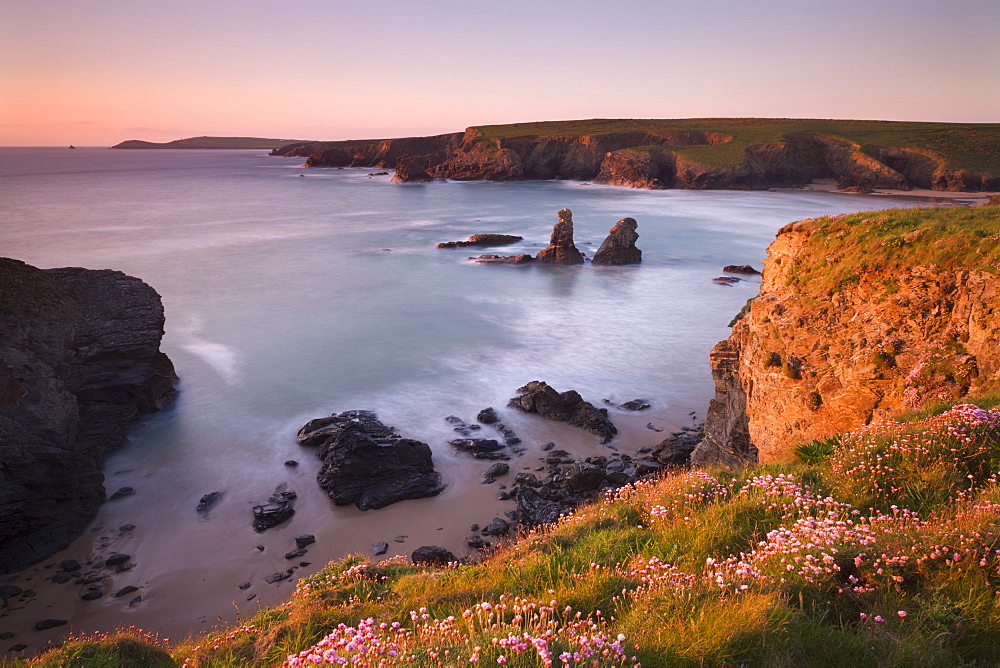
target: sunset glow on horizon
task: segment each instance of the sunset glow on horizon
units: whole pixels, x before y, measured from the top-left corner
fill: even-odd
[[[468,125],[585,118],[797,117],[1000,123],[1000,5],[993,0],[927,1],[882,0],[824,3],[798,1],[695,3],[643,1],[621,3],[520,0],[496,6],[456,1],[355,3],[302,0],[292,3],[181,0],[170,2],[0,0],[0,145],[110,145],[126,139],[161,141],[203,135],[325,140],[420,135],[460,131]]]

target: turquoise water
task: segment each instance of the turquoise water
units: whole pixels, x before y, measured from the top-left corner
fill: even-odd
[[[189,610],[154,603],[184,598],[209,617],[231,611],[232,580],[282,570],[281,548],[298,532],[326,532],[309,556],[317,566],[350,550],[365,549],[383,526],[388,537],[447,516],[467,525],[475,515],[481,465],[453,454],[445,442],[453,435],[443,418],[452,414],[471,420],[485,406],[503,407],[519,386],[538,378],[561,390],[575,388],[593,402],[646,398],[654,407],[640,416],[611,411],[624,434],[614,445],[632,453],[663,438],[644,425],[670,430],[702,417],[713,389],[706,355],[715,342],[728,335],[727,322],[758,289],[755,278],[727,288],[711,282],[725,264],[759,264],[776,231],[789,220],[904,204],[900,200],[810,192],[638,191],[566,182],[389,184],[389,176],[367,177],[368,170],[304,170],[296,159],[270,158],[257,151],[113,151],[101,149],[0,149],[0,253],[41,267],[72,266],[118,269],[144,279],[162,295],[168,320],[163,345],[181,377],[179,401],[136,431],[132,444],[109,459],[108,491],[130,484],[138,494],[104,506],[95,527],[66,554],[99,554],[103,529],[131,522],[139,527],[126,545],[105,541],[136,556],[132,578],[144,587],[147,608],[132,611],[106,600],[68,611],[80,629],[103,627],[122,614],[146,626],[185,631],[198,627]],[[400,508],[368,513],[333,508],[313,482],[318,463],[293,441],[296,428],[311,417],[354,408],[373,409],[405,435],[429,442],[450,489],[436,499],[397,505],[419,509],[420,519]],[[512,267],[475,265],[465,259],[480,252],[535,253],[546,245],[559,208],[573,210],[578,247],[591,255],[617,219],[636,218],[644,264],[632,267]],[[288,479],[300,494],[299,511],[288,527],[260,536],[249,530],[250,506]],[[584,454],[597,450],[596,437],[535,418],[501,412],[531,449],[550,439]],[[435,244],[482,232],[521,234],[525,241],[500,250],[434,249]],[[227,497],[208,523],[192,512],[202,493],[225,489]],[[440,535],[456,553],[464,553],[463,528]],[[290,589],[263,589],[258,600],[275,600]],[[303,462],[297,470],[283,467],[287,458]],[[263,541],[266,558],[253,548]]]

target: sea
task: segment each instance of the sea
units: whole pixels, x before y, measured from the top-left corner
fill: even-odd
[[[766,247],[784,223],[824,215],[914,204],[905,199],[806,191],[644,191],[565,181],[395,184],[373,169],[305,169],[300,158],[273,158],[260,151],[143,150],[0,148],[0,254],[43,268],[67,266],[116,269],[143,279],[162,296],[167,319],[162,346],[180,375],[178,400],[134,429],[129,445],[109,456],[105,471],[108,494],[128,485],[136,494],[106,503],[85,533],[66,550],[6,580],[37,593],[16,609],[0,611],[0,630],[37,652],[50,639],[135,625],[176,640],[288,599],[299,579],[350,553],[371,555],[373,542],[389,542],[387,558],[432,543],[465,557],[470,529],[514,508],[497,499],[500,484],[483,485],[485,463],[453,450],[451,415],[473,423],[478,411],[491,405],[522,440],[526,453],[511,460],[512,472],[536,469],[548,441],[579,456],[637,452],[703,420],[713,389],[707,353],[729,333],[728,323],[760,286],[754,275],[728,286],[714,282],[726,264],[762,266]],[[402,435],[429,443],[447,487],[441,495],[366,512],[334,505],[317,486],[318,457],[295,442],[296,429],[309,419],[351,409],[371,409]],[[592,256],[617,219],[636,218],[643,263],[635,266],[488,266],[469,262],[469,255],[535,253],[545,247],[561,208],[572,209],[577,247]],[[622,433],[607,446],[592,434],[506,407],[519,386],[541,379],[560,391],[573,389],[608,412]],[[252,509],[284,482],[298,494],[295,516],[284,525],[258,535],[251,529]],[[84,602],[82,585],[50,583],[55,564],[71,556],[99,572],[105,597]],[[524,241],[498,249],[435,249],[435,244],[488,232],[521,235]],[[117,574],[97,567],[115,551],[131,555],[132,570]],[[205,518],[194,511],[203,494],[219,491],[223,500]],[[317,536],[304,557],[285,558],[303,533]],[[39,633],[32,625],[42,618],[66,619],[66,626]],[[631,413],[617,407],[636,398],[652,407]],[[292,577],[270,585],[263,578],[291,569]],[[114,597],[126,585],[139,588],[132,594]]]

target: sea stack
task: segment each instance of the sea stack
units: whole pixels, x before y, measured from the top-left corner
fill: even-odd
[[[535,258],[537,262],[557,264],[580,264],[584,262],[583,256],[575,246],[573,240],[573,230],[572,213],[567,207],[558,212],[558,221],[554,227],[550,239],[550,245],[538,253]]]
[[[593,257],[592,263],[602,265],[624,265],[641,263],[642,252],[634,245],[639,236],[636,232],[637,223],[633,218],[627,217],[618,221],[610,231],[608,236]]]

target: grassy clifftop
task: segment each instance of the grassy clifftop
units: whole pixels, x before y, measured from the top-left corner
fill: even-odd
[[[792,275],[792,284],[801,292],[829,292],[860,281],[867,275],[893,276],[913,266],[934,267],[944,270],[969,269],[1000,275],[1000,203],[976,207],[935,207],[898,209],[831,216],[792,223],[781,230],[807,232],[809,253],[798,265]]]
[[[928,153],[943,160],[945,167],[1000,174],[1000,124],[965,124],[847,120],[720,118],[713,119],[599,119],[537,122],[501,125],[475,126],[487,140],[535,135],[542,136],[581,136],[633,131],[656,133],[683,132],[713,132],[731,136],[732,140],[720,144],[676,147],[676,152],[694,162],[709,166],[731,167],[743,162],[745,148],[753,145],[780,143],[797,135],[828,135],[860,145],[865,152],[872,153],[883,147],[900,147]]]

